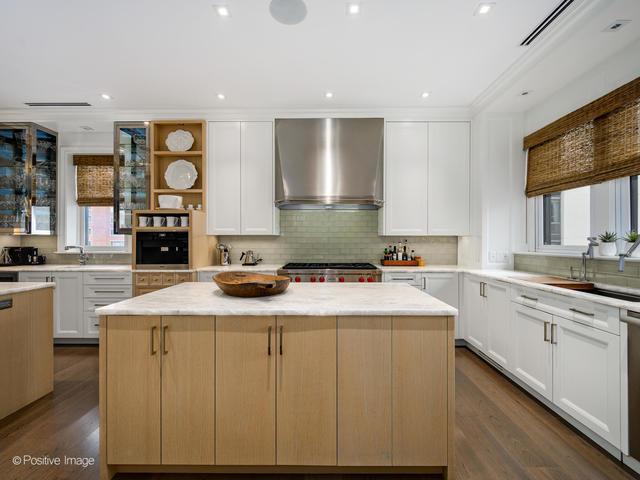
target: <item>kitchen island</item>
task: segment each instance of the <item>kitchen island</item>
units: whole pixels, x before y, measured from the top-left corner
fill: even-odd
[[[282,295],[252,299],[228,297],[212,283],[185,283],[98,309],[100,320],[100,446],[101,478],[108,479],[118,472],[395,473],[440,473],[453,478],[454,385],[454,308],[406,284],[294,284]]]

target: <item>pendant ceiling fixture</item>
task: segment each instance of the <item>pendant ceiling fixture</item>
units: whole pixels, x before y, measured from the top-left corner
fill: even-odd
[[[294,25],[302,22],[306,18],[307,12],[307,8],[305,2],[302,0],[271,0],[269,8],[270,13],[275,20],[286,25]]]

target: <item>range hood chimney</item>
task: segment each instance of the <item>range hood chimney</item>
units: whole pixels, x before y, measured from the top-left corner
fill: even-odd
[[[275,204],[282,209],[377,209],[383,205],[383,176],[384,120],[380,118],[327,118],[323,119],[275,119],[275,155],[276,167]]]

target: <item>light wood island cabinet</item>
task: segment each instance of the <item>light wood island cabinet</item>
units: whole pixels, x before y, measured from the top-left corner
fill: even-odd
[[[158,315],[135,315],[136,298],[102,309],[100,325],[101,478],[111,478],[116,472],[323,473],[453,473],[453,364],[454,316],[439,314],[456,311],[407,285],[389,285],[384,288],[438,303],[437,315],[365,315],[279,315],[288,309],[273,310],[278,299],[257,302],[221,296],[213,284],[182,284],[149,295],[177,298],[193,288],[217,307],[198,315],[173,316],[170,308]],[[238,314],[226,315],[225,302],[241,305]],[[291,299],[310,286],[295,286],[283,298]],[[378,287],[357,286],[370,292]],[[252,305],[263,313],[251,311]]]

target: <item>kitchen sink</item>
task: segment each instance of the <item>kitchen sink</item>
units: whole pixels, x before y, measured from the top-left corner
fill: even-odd
[[[609,290],[604,289],[595,287],[595,288],[584,290],[579,290],[583,293],[607,297],[631,302],[640,302],[640,295]]]

